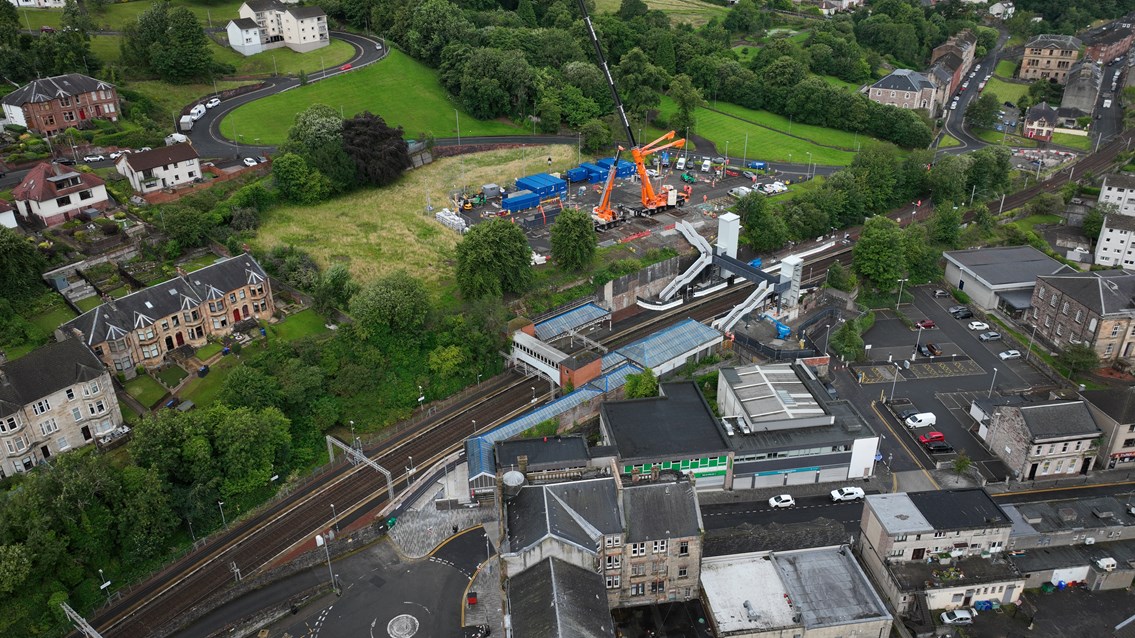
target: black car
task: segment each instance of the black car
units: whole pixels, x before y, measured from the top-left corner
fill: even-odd
[[[930,441],[924,445],[924,449],[931,454],[947,453],[955,451],[954,449],[950,444],[943,441]]]
[[[929,357],[933,356],[927,345],[923,344],[919,344],[917,348],[919,354],[925,357]]]
[[[953,313],[954,318],[959,320],[972,318],[974,316],[971,310],[967,309]]]
[[[75,160],[70,158],[60,158],[54,161],[62,165],[68,165],[68,166],[77,164]]]
[[[908,418],[920,412],[917,408],[912,407],[908,408],[905,408],[899,411],[898,411],[897,415],[900,421],[904,421]]]

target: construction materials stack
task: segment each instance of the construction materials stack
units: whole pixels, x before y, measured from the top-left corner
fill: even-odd
[[[447,208],[435,213],[435,219],[441,224],[459,233],[464,234],[468,229],[465,219]]]

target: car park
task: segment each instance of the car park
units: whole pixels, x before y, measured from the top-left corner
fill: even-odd
[[[221,103],[220,99],[216,97],[209,99],[205,104],[206,108],[209,109],[215,108],[217,106]]]
[[[952,314],[965,310],[969,310],[968,306],[962,305],[956,305],[948,308],[947,311]]]
[[[933,356],[930,350],[926,344],[919,344],[917,347],[917,353],[924,357],[929,357]]]
[[[1022,355],[1019,350],[1012,349],[1003,352],[998,355],[1003,360],[1020,359]]]
[[[770,507],[776,509],[793,507],[795,504],[794,498],[790,495],[786,494],[782,494],[770,498],[768,502]]]
[[[897,412],[898,419],[904,421],[914,415],[919,414],[919,409],[912,407],[906,408]]]
[[[919,435],[919,440],[920,444],[925,445],[932,442],[945,442],[945,437],[943,433],[936,431],[931,431],[924,435]]]
[[[985,342],[1001,340],[1002,336],[1000,333],[993,331],[989,331],[980,334],[978,338],[981,341]]]
[[[935,343],[930,343],[926,346],[929,351],[931,356],[940,356],[944,353]]]
[[[928,319],[924,319],[916,323],[914,327],[921,329],[930,329],[934,328],[936,324],[933,320]]]
[[[84,156],[83,161],[86,162],[95,162],[102,161],[107,158],[100,154],[90,155]]]
[[[973,321],[968,324],[968,329],[974,331],[984,331],[989,329],[989,325],[986,323],[978,321]]]
[[[973,623],[973,615],[970,611],[962,609],[943,612],[940,617],[942,623],[949,625],[969,625]]]
[[[936,289],[933,293],[933,297],[938,298],[945,298],[949,296],[949,294],[946,290],[942,289]]]
[[[250,167],[256,166],[258,163],[255,158],[247,157],[242,160],[242,162],[245,166]]]
[[[863,489],[856,487],[842,487],[831,492],[831,497],[833,502],[850,501],[862,501],[865,497],[865,493]]]
[[[943,441],[934,441],[928,443],[923,446],[927,453],[934,454],[949,453],[954,451],[953,447],[950,444]]]
[[[914,414],[903,421],[905,426],[911,429],[926,427],[930,427],[936,424],[936,414],[929,412]]]

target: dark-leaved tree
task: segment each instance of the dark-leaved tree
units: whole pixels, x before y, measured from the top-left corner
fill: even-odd
[[[343,122],[342,135],[343,148],[356,165],[358,183],[381,186],[393,183],[411,164],[407,145],[402,127],[391,128],[381,116],[365,111]]]
[[[0,296],[12,300],[23,299],[45,291],[40,275],[45,264],[43,258],[32,244],[13,231],[7,228],[0,228]]]
[[[596,250],[596,235],[593,222],[586,212],[576,209],[566,209],[558,215],[550,232],[550,239],[553,258],[561,268],[573,271],[583,271],[592,263]]]

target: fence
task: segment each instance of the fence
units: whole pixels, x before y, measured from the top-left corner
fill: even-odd
[[[817,356],[817,350],[812,348],[798,349],[777,349],[762,343],[745,335],[740,333],[735,333],[735,340],[744,347],[761,355],[775,361],[792,360]]]

